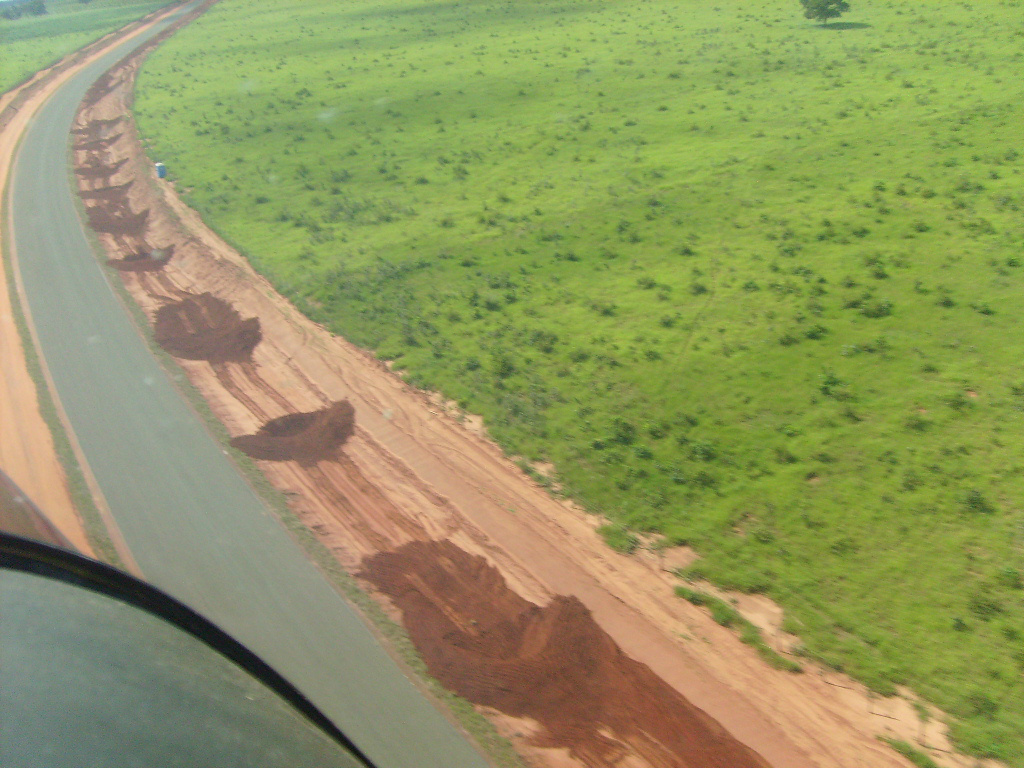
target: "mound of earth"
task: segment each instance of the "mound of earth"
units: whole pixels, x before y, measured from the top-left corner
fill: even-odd
[[[127,199],[128,192],[135,181],[131,180],[126,183],[86,190],[80,190],[79,195],[84,200],[97,200],[116,203]]]
[[[117,117],[108,119],[95,118],[89,121],[88,125],[73,128],[71,132],[78,135],[98,135],[104,133],[113,127],[121,123],[123,119],[122,117]]]
[[[106,263],[110,266],[121,271],[133,272],[156,271],[162,269],[170,260],[174,252],[174,245],[164,249],[156,249],[146,252],[135,253],[122,259],[108,259]],[[259,335],[258,320],[252,318],[256,323],[256,344],[260,340]],[[184,355],[174,355],[188,358]],[[199,359],[209,359],[204,357]],[[248,323],[251,321],[242,321]]]
[[[544,608],[530,603],[509,589],[500,573],[480,557],[470,555],[450,542],[417,542],[364,559],[361,576],[389,596],[402,613],[404,624],[431,672],[445,686],[474,703],[491,707],[511,716],[532,718],[544,729],[534,740],[537,746],[569,749],[572,756],[592,768],[612,768],[629,762],[630,754],[657,768],[767,768],[767,763],[657,676],[646,666],[626,656],[576,597],[557,596]]]
[[[108,178],[117,173],[120,169],[128,160],[128,158],[124,158],[112,163],[105,163],[97,161],[86,163],[76,166],[75,171],[76,175],[84,179],[95,179]]]
[[[126,210],[112,210],[106,207],[87,207],[86,212],[92,229],[99,233],[106,233],[116,235],[126,235],[136,237],[143,237],[149,213],[148,209],[137,213]]]
[[[93,106],[106,95],[108,95],[117,84],[117,74],[112,69],[99,77],[87,91],[82,104],[87,107]]]
[[[77,151],[97,151],[109,148],[118,141],[123,134],[118,133],[105,137],[91,139],[75,145],[73,148]]]
[[[289,414],[272,420],[264,424],[256,434],[237,437],[231,440],[231,445],[253,458],[272,461],[297,461],[305,465],[335,458],[338,450],[354,432],[354,407],[346,400],[335,402],[323,409],[313,412]]]
[[[245,319],[228,303],[208,293],[203,293],[163,306],[157,311],[154,321],[154,336],[159,345],[173,356],[184,359],[214,362],[251,362],[252,351],[262,338],[258,317]],[[158,259],[142,256],[109,262],[120,269],[128,271],[143,271],[161,268],[170,257],[170,253],[165,253]]]

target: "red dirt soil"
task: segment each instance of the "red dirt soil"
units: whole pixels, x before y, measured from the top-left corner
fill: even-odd
[[[660,679],[647,666],[629,658],[596,622],[588,609],[575,597],[557,596],[543,608],[529,602],[510,590],[501,574],[482,557],[470,555],[449,541],[408,543],[397,550],[366,558],[360,575],[386,594],[402,612],[403,622],[433,676],[466,699],[516,717],[535,719],[544,730],[533,738],[538,747],[567,748],[571,755],[592,768],[615,768],[632,752],[656,768],[767,768],[768,764]]]
[[[173,257],[174,246],[163,249],[154,249],[149,252],[131,254],[123,259],[108,259],[106,263],[110,266],[121,271],[141,272],[161,270]],[[187,359],[194,359],[184,355],[175,355]],[[207,358],[194,358],[198,360]]]
[[[253,458],[271,461],[296,461],[304,465],[312,465],[318,462],[337,458],[340,448],[354,432],[354,409],[348,401],[341,401],[314,412],[288,414],[267,422],[255,434],[239,436],[231,440],[231,445]]]
[[[126,160],[121,160],[115,164],[108,166],[86,162],[76,168],[75,172],[79,177],[87,179],[97,179],[108,178],[119,170]]]
[[[251,362],[253,350],[262,338],[258,318],[244,319],[229,303],[205,293],[165,305],[158,310],[154,319],[154,338],[165,351],[178,358],[214,362]],[[142,256],[133,259],[111,260],[118,269],[159,269],[168,259],[156,260]]]

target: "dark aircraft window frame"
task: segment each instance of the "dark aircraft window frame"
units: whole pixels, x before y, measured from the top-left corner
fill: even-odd
[[[368,768],[375,768],[373,764],[350,739],[289,682],[255,654],[203,616],[159,589],[114,567],[59,547],[0,531],[0,568],[41,576],[92,591],[142,610],[196,638],[258,680],[279,696]]]

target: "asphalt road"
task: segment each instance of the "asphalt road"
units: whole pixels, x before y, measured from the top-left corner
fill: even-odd
[[[68,419],[113,515],[143,577],[204,614],[267,661],[299,688],[382,768],[457,768],[487,763],[402,673],[353,611],[302,552],[243,479],[150,353],[108,281],[116,278],[100,264],[85,235],[73,201],[69,172],[69,131],[76,108],[90,84],[115,61],[163,27],[159,26],[73,77],[38,113],[20,146],[11,181],[12,241],[41,351]]]

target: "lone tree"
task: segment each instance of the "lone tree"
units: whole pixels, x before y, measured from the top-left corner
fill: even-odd
[[[804,14],[806,18],[819,21],[825,26],[830,19],[837,18],[850,9],[849,3],[844,0],[800,0],[804,10]]]

